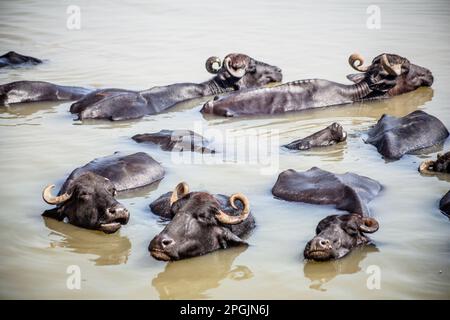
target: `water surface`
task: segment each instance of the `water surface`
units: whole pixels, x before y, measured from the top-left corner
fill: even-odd
[[[229,119],[201,116],[199,101],[187,104],[160,115],[119,123],[74,121],[68,110],[70,103],[36,103],[0,109],[0,244],[0,298],[91,298],[196,299],[265,298],[279,299],[450,298],[450,222],[438,209],[438,201],[449,188],[448,180],[418,175],[417,166],[422,160],[436,155],[408,155],[396,162],[385,162],[371,145],[364,144],[362,135],[384,113],[399,116],[420,109],[438,117],[450,128],[450,44],[448,36],[450,7],[448,1],[376,1],[381,8],[381,30],[371,30],[366,27],[366,10],[372,1],[317,1],[307,4],[297,1],[201,1],[86,1],[12,0],[0,2],[0,53],[11,50],[45,59],[46,63],[33,67],[0,70],[0,84],[17,80],[44,80],[61,84],[135,89],[186,81],[199,82],[210,78],[204,69],[204,60],[211,55],[223,56],[231,52],[242,52],[283,69],[285,81],[309,78],[323,78],[347,83],[345,75],[353,72],[347,63],[348,55],[357,50],[369,59],[383,52],[397,53],[433,71],[435,85],[390,100],[272,117]],[[358,249],[342,260],[326,263],[305,263],[301,253],[321,218],[340,212],[332,208],[275,200],[270,192],[279,172],[286,169],[307,170],[313,166],[339,173],[350,171],[377,179],[385,189],[369,206],[381,227],[372,237],[377,245]],[[131,221],[116,234],[108,235],[41,218],[40,214],[48,207],[41,199],[41,189],[50,182],[60,185],[73,169],[97,157],[111,154],[115,151],[131,152],[146,151],[163,164],[168,174],[160,183],[120,199],[131,211]],[[193,189],[228,194],[242,191],[250,198],[258,226],[249,239],[249,247],[219,251],[202,257],[171,263],[155,261],[147,252],[148,243],[164,226],[149,210],[148,204],[184,179]],[[192,129],[196,125],[225,132],[254,129],[257,135],[270,134],[269,130],[278,130],[280,145],[306,136],[334,122],[339,121],[350,134],[347,142],[334,147],[299,153],[279,149],[279,167],[273,175],[262,175],[260,165],[227,159],[217,164],[176,164],[170,153],[136,143],[129,138],[135,134],[170,129]],[[81,30],[66,29],[67,7],[74,4],[81,8]],[[68,265],[80,265],[82,277],[81,290],[67,290]],[[381,271],[381,290],[370,290],[366,287],[368,266],[378,266]]]

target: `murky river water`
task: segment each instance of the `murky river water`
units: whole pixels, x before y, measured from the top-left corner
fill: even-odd
[[[401,116],[420,108],[438,117],[450,128],[450,58],[449,23],[450,6],[448,1],[376,1],[381,9],[381,30],[371,30],[366,27],[366,10],[372,1],[316,1],[309,5],[296,1],[131,1],[43,1],[1,0],[0,5],[0,52],[15,51],[46,59],[46,63],[35,67],[0,70],[0,84],[16,80],[45,80],[61,84],[138,89],[184,81],[198,82],[210,78],[203,67],[206,57],[240,51],[282,68],[285,81],[308,78],[323,78],[346,83],[345,75],[352,72],[346,61],[350,53],[358,51],[369,59],[382,52],[393,52],[407,57],[413,62],[431,69],[435,77],[435,85],[386,101],[273,117],[237,119],[205,118],[198,112],[201,105],[197,102],[175,108],[166,113],[136,121],[119,123],[74,121],[68,110],[70,103],[37,103],[0,109],[0,298],[143,298],[148,299],[207,298],[342,299],[379,298],[450,298],[450,221],[438,210],[438,201],[450,187],[447,180],[420,176],[416,170],[420,161],[436,154],[421,156],[408,155],[396,162],[385,162],[372,146],[364,143],[361,135],[384,113]],[[373,235],[376,246],[358,249],[342,260],[326,263],[304,263],[302,256],[304,245],[312,237],[318,220],[337,211],[332,208],[275,200],[270,192],[279,172],[286,169],[307,170],[313,166],[340,173],[350,171],[377,179],[386,188],[369,206],[381,229]],[[163,164],[167,173],[159,185],[121,196],[120,201],[131,210],[131,221],[116,234],[108,235],[41,218],[40,214],[48,207],[41,199],[41,189],[48,183],[61,184],[70,171],[96,157],[119,151],[128,152],[146,151]],[[183,180],[189,182],[192,189],[229,194],[242,191],[250,198],[258,226],[249,239],[250,247],[219,251],[199,258],[171,263],[155,261],[147,252],[148,243],[164,226],[149,210],[148,203]],[[340,122],[350,134],[347,142],[334,147],[299,153],[280,150],[276,174],[262,174],[262,165],[244,161],[245,157],[214,164],[178,164],[170,153],[136,143],[129,138],[135,134],[170,129],[192,129],[196,126],[226,132],[253,129],[258,137],[279,133],[279,144],[286,143],[321,129],[334,121]],[[81,290],[68,290],[66,268],[71,265],[80,265],[82,278]],[[66,29],[68,5],[78,5],[81,9],[81,30]],[[366,284],[372,265],[381,270],[381,289],[369,290]]]

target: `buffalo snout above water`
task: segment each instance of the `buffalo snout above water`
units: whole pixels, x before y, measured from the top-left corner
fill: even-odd
[[[152,256],[156,259],[165,261],[176,260],[198,256],[234,245],[246,244],[242,237],[248,234],[255,226],[255,222],[250,210],[250,203],[246,196],[240,193],[234,194],[227,199],[234,211],[226,213],[221,203],[215,196],[206,192],[190,192],[187,183],[179,183],[172,193],[168,194],[168,201],[163,202],[170,206],[171,220],[159,234],[153,238],[148,248]],[[242,205],[238,206],[238,200]]]
[[[11,51],[1,56],[0,57],[0,68],[10,66],[27,65],[25,64],[34,65],[42,63],[42,60],[29,56],[22,55],[17,53],[13,51]]]
[[[324,261],[341,258],[348,254],[353,248],[367,244],[372,240],[365,234],[377,232],[379,225],[375,218],[365,217],[358,214],[346,214],[344,215],[332,215],[327,217],[320,221],[316,229],[316,236],[308,242],[304,250],[304,258],[318,261]]]
[[[427,160],[421,163],[419,170],[422,174],[428,174],[430,175],[438,173],[450,173],[450,151],[443,154],[438,154],[436,160]]]
[[[345,141],[347,137],[347,133],[342,126],[338,123],[334,123],[329,126],[311,135],[301,139],[292,142],[284,146],[289,149],[298,150],[306,150],[317,147],[322,147],[329,146]]]

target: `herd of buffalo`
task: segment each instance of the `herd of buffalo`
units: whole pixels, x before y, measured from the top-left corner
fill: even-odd
[[[114,88],[99,89],[58,85],[40,81],[18,81],[0,85],[0,105],[9,108],[18,103],[46,101],[75,101],[70,107],[70,112],[77,115],[78,119],[107,119],[113,121],[135,119],[162,112],[181,102],[202,97],[213,97],[202,106],[201,113],[232,117],[284,113],[340,105],[369,100],[384,99],[412,91],[422,86],[432,86],[434,76],[428,69],[411,63],[408,59],[394,54],[380,54],[367,66],[360,54],[352,54],[349,59],[350,66],[360,72],[346,76],[354,84],[348,85],[320,79],[302,80],[281,84],[282,72],[280,68],[256,60],[244,54],[229,54],[223,60],[211,56],[206,62],[206,70],[214,75],[211,79],[201,83],[180,83],[137,91]],[[173,190],[162,195],[150,204],[151,211],[168,222],[164,229],[151,240],[148,249],[154,258],[165,261],[176,260],[202,255],[223,248],[245,243],[245,239],[256,226],[255,218],[250,208],[250,200],[243,194],[224,195],[192,190],[187,183],[181,182]],[[354,248],[371,242],[367,234],[378,231],[379,223],[369,215],[368,203],[382,191],[382,185],[374,179],[352,173],[337,174],[314,167],[303,173],[291,169],[281,172],[272,189],[272,194],[279,199],[322,205],[333,205],[347,214],[328,216],[318,223],[314,237],[305,245],[304,254],[305,259],[320,261],[342,258]],[[96,159],[74,170],[67,178],[56,197],[51,192],[54,185],[45,186],[42,194],[44,201],[54,207],[42,215],[81,227],[111,233],[115,232],[128,222],[130,215],[128,210],[116,200],[117,193],[147,186],[164,178],[165,171],[162,165],[146,153],[124,154],[118,152],[112,155]],[[366,142],[375,146],[380,154],[387,159],[399,159],[404,155],[420,151],[425,152],[431,147],[442,145],[449,135],[447,128],[439,119],[422,111],[415,111],[403,117],[383,115],[368,133]],[[156,144],[166,151],[189,151],[207,153],[216,152],[200,134],[186,130],[175,131],[164,130],[154,133],[139,134],[132,137],[136,142]],[[308,136],[294,141],[282,147],[289,149],[303,150],[337,144],[346,140],[348,134],[338,122]],[[450,174],[450,151],[420,164],[419,170],[423,175]],[[0,57],[0,68],[44,63],[39,59],[10,52]],[[450,217],[450,191],[440,200],[440,210]]]

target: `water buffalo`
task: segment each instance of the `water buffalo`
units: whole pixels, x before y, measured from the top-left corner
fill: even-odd
[[[42,63],[42,60],[29,56],[25,56],[17,53],[13,51],[11,51],[1,56],[0,57],[0,68],[1,68],[9,66],[14,66],[27,64],[34,65]]]
[[[301,139],[292,142],[284,146],[289,149],[302,150],[307,150],[316,147],[321,147],[333,145],[341,142],[345,141],[347,137],[347,133],[339,123],[334,123],[329,126],[311,135]]]
[[[365,234],[377,232],[379,226],[378,222],[374,219],[370,217],[366,217],[359,214],[347,214],[343,215],[332,215],[327,217],[320,221],[316,229],[316,236],[308,242],[304,250],[304,258],[318,261],[323,261],[342,258],[350,252],[355,247],[368,244],[372,240]]]
[[[447,192],[445,196],[440,200],[440,209],[444,214],[450,218],[450,191],[448,192]]]
[[[86,88],[70,86],[66,86],[56,85],[52,83],[40,81],[18,81],[0,85],[0,106],[6,106],[14,104],[30,102],[53,101],[73,101],[81,98],[94,90]]]
[[[274,196],[284,200],[302,202],[323,205],[335,205],[337,209],[359,214],[366,215],[369,213],[368,204],[381,191],[382,187],[378,182],[372,179],[352,173],[336,174],[314,167],[304,172],[298,172],[292,169],[284,171],[280,174],[272,190]]]
[[[263,88],[233,93],[222,97],[217,97],[205,103],[201,111],[203,113],[231,117],[246,115],[273,114],[304,110],[351,103],[359,101],[387,98],[412,91],[422,86],[431,86],[433,82],[433,76],[428,69],[410,63],[407,59],[394,54],[384,54],[375,57],[370,66],[363,66],[364,60],[359,54],[350,55],[349,64],[355,69],[364,73],[348,75],[348,78],[355,83],[351,85],[342,84],[320,79],[308,80],[300,80],[269,88]]]
[[[204,137],[190,130],[162,130],[155,133],[138,134],[132,137],[132,139],[139,143],[146,143],[155,144],[160,146],[162,150],[167,151],[193,151],[203,153],[214,153],[216,152],[208,147],[209,143]]]
[[[242,237],[247,235],[255,226],[255,221],[250,211],[249,201],[245,195],[239,193],[231,195],[227,200],[232,208],[232,212],[223,210],[223,204],[213,195],[206,192],[190,192],[187,183],[180,183],[170,195],[166,194],[168,200],[160,200],[160,206],[166,204],[170,209],[171,222],[150,242],[148,250],[155,259],[166,261],[176,260],[203,255],[210,252],[235,245],[246,244]],[[236,201],[241,201],[242,207],[237,206]],[[165,212],[167,209],[160,210]]]
[[[442,143],[449,136],[449,132],[441,121],[435,117],[430,115],[423,111],[419,110],[411,113],[403,117],[396,117],[387,115],[383,115],[374,127],[368,133],[368,138],[365,142],[373,145],[377,148],[378,152],[388,159],[399,159],[405,154],[419,151]]]
[[[129,218],[128,210],[115,199],[117,192],[143,187],[163,178],[164,170],[159,163],[145,153],[137,153],[129,155],[123,155],[118,152],[111,156],[95,159],[84,166],[76,169],[67,178],[57,196],[50,194],[55,185],[49,185],[43,189],[43,198],[45,202],[57,207],[43,212],[43,216],[53,218],[60,221],[67,218],[68,222],[79,227],[98,230],[108,233],[112,233],[120,229],[121,225],[127,223]]]
[[[430,160],[429,160],[422,162],[419,168],[419,171],[424,174],[446,173],[450,173],[450,151],[446,153],[442,155],[443,154],[439,154],[438,153],[436,161]]]
[[[215,74],[214,78],[200,84],[192,83],[181,83],[158,87],[154,87],[143,91],[135,91],[119,89],[106,89],[95,91],[70,106],[70,112],[78,115],[80,120],[89,119],[99,119],[122,120],[139,118],[144,116],[158,113],[171,107],[180,102],[242,89],[259,87],[282,80],[282,74],[279,68],[256,60],[244,54],[229,54],[224,59],[222,64],[218,57],[210,57],[206,62],[206,68],[208,72]]]

